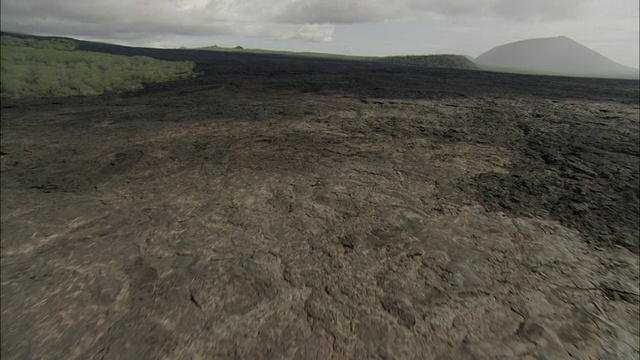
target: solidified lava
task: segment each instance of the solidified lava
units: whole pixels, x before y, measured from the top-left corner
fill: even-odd
[[[1,213],[2,265],[2,358],[239,358],[470,358],[474,357],[629,358],[638,355],[639,82],[635,81],[529,76],[470,71],[410,68],[377,63],[199,51],[138,49],[83,43],[81,49],[196,61],[200,78],[147,86],[144,91],[87,98],[2,101]]]

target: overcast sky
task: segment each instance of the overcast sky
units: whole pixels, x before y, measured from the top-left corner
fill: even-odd
[[[620,63],[638,68],[639,58],[639,0],[135,0],[1,0],[1,30],[47,35],[56,35],[142,46],[170,47],[211,45],[328,52],[368,55],[455,53],[477,56],[497,45],[524,39],[565,35]]]

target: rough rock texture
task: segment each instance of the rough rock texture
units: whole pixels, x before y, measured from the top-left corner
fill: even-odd
[[[638,83],[526,77],[481,73],[392,70],[349,72],[350,65],[313,65],[306,76],[269,63],[258,63],[250,72],[208,76],[191,82],[153,87],[144,92],[95,98],[2,103],[1,252],[2,359],[250,359],[269,358],[442,359],[543,358],[638,359],[638,125]],[[276,75],[261,79],[268,69]]]

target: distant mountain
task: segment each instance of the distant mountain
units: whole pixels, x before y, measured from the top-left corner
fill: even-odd
[[[488,51],[476,58],[475,62],[481,69],[511,72],[556,75],[617,78],[639,79],[639,70],[619,64],[565,36],[560,37],[532,39],[514,42],[496,47]]]

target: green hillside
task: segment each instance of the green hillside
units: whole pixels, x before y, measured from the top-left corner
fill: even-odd
[[[179,62],[172,62],[153,59],[148,57],[115,55],[77,50],[77,44],[71,40],[57,39],[45,40],[25,39],[8,36],[1,36],[0,41],[1,52],[0,81],[0,98],[60,97],[79,95],[96,95],[111,91],[119,92],[140,89],[146,82],[162,82],[192,76],[193,63],[185,61]]]
[[[120,92],[141,89],[144,83],[162,82],[194,76],[193,71],[195,64],[191,61],[166,61],[144,56],[130,56],[78,50],[78,45],[74,39],[58,38],[30,38],[25,34],[3,33],[0,39],[1,59],[0,98],[61,97],[83,95],[97,95],[107,92]],[[256,49],[245,49],[239,46],[232,48],[212,46],[193,50],[304,57],[332,60],[351,61],[374,61],[406,66],[431,67],[461,69],[477,69],[476,65],[466,57],[458,55],[420,55],[377,57],[307,52],[302,52]]]

